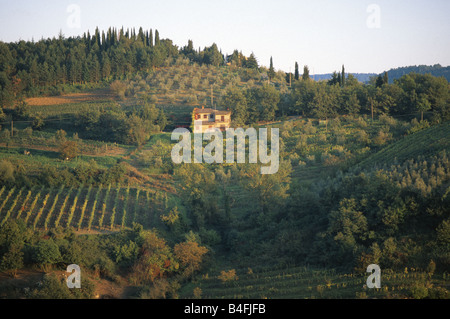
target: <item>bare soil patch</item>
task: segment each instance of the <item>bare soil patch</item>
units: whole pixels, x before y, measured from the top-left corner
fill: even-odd
[[[26,99],[27,104],[33,106],[39,106],[56,105],[76,103],[90,102],[94,101],[105,100],[114,100],[115,98],[113,93],[108,89],[101,89],[90,92],[80,93],[76,93],[58,96],[44,97],[40,97],[30,98]]]

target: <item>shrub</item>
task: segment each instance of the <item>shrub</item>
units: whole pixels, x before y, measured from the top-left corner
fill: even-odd
[[[363,144],[368,144],[370,141],[369,136],[366,131],[362,130],[360,130],[356,132],[356,136],[355,137],[357,142]]]
[[[390,135],[382,130],[380,130],[376,136],[376,137],[373,138],[373,141],[375,145],[379,145],[380,146],[385,144],[389,139]]]
[[[396,120],[392,117],[389,116],[385,114],[381,114],[383,115],[380,115],[379,119],[381,123],[387,125],[392,126],[396,126],[397,124],[397,120]]]
[[[417,299],[423,299],[427,297],[428,295],[428,288],[421,284],[416,283],[410,290],[410,294],[412,298]]]
[[[224,283],[231,281],[236,281],[238,280],[238,276],[236,274],[236,270],[234,269],[232,269],[228,271],[221,271],[221,273],[218,277],[218,279],[222,281]]]
[[[48,240],[43,240],[39,241],[35,248],[34,247],[33,261],[45,269],[49,266],[59,262],[62,258],[57,244],[51,239]]]
[[[356,126],[360,128],[364,128],[368,125],[366,121],[363,117],[358,117],[355,122]]]
[[[69,160],[74,158],[78,156],[78,146],[76,142],[72,141],[66,141],[60,145],[59,152],[60,152],[60,156],[62,159]]]
[[[411,122],[411,127],[407,132],[408,134],[412,134],[419,131],[423,130],[430,127],[429,121],[425,120],[421,122],[417,121],[417,119],[413,119]]]
[[[124,83],[118,80],[115,80],[110,86],[110,88],[119,98],[123,100],[125,97],[125,92],[127,89],[127,85]]]
[[[0,163],[0,180],[1,184],[5,184],[14,182],[15,178],[14,177],[14,167],[10,162],[6,160],[2,160]]]
[[[311,135],[316,133],[317,129],[313,126],[312,122],[308,122],[307,124],[303,126],[303,131],[306,135],[307,134]]]

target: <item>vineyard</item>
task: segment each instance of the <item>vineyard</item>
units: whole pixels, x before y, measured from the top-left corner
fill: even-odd
[[[160,216],[165,211],[167,204],[167,195],[153,190],[107,185],[108,186],[70,188],[62,186],[58,188],[33,187],[29,189],[25,188],[15,188],[7,189],[3,186],[0,190],[0,226],[10,219],[22,219],[26,224],[34,229],[41,229],[46,230],[60,226],[64,228],[71,227],[79,231],[104,230],[116,230],[128,227],[132,227],[133,223],[138,223],[147,228],[160,227]]]
[[[381,271],[381,289],[368,289],[366,284],[369,273],[354,273],[344,274],[329,270],[318,270],[305,267],[292,267],[287,269],[275,268],[262,268],[254,271],[250,268],[226,271],[213,275],[204,275],[185,288],[182,293],[182,298],[200,297],[204,299],[298,299],[330,298],[334,299],[357,298],[383,298],[416,297],[426,287],[430,294],[439,294],[445,291],[441,286],[445,286],[449,274],[435,275],[416,269],[406,268],[403,272]]]

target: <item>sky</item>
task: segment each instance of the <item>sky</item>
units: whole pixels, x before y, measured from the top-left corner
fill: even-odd
[[[161,38],[168,38],[181,48],[191,39],[195,48],[203,48],[216,43],[223,54],[230,54],[236,49],[248,56],[253,52],[261,65],[268,66],[272,56],[275,69],[294,72],[295,61],[299,64],[301,74],[304,65],[308,65],[311,74],[322,74],[341,70],[343,64],[348,73],[379,73],[398,67],[424,64],[450,66],[450,0],[316,0],[312,1],[294,0],[166,0],[162,1],[116,0],[101,1],[71,0],[0,0],[0,41],[8,42],[57,37],[60,31],[67,37],[82,35],[89,30],[92,34],[96,27],[105,31],[110,27],[138,28],[158,30]]]

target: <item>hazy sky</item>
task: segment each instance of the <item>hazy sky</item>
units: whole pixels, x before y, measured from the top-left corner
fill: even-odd
[[[80,35],[88,31],[93,32],[97,26],[106,31],[109,26],[131,28],[158,29],[161,38],[170,38],[180,47],[186,45],[189,39],[193,40],[194,46],[203,48],[215,42],[223,53],[231,53],[235,48],[248,55],[253,51],[260,64],[268,66],[272,55],[275,68],[294,72],[294,62],[298,62],[302,71],[303,65],[309,65],[312,74],[330,73],[345,64],[346,70],[354,73],[381,72],[395,67],[424,64],[430,65],[439,63],[444,66],[450,65],[450,0],[444,0],[368,0],[317,0],[313,1],[291,0],[235,0],[227,1],[205,0],[167,0],[163,1],[113,0],[106,1],[64,0],[29,1],[20,0],[10,1],[0,0],[0,41],[10,42],[55,37],[61,29],[65,37]]]

